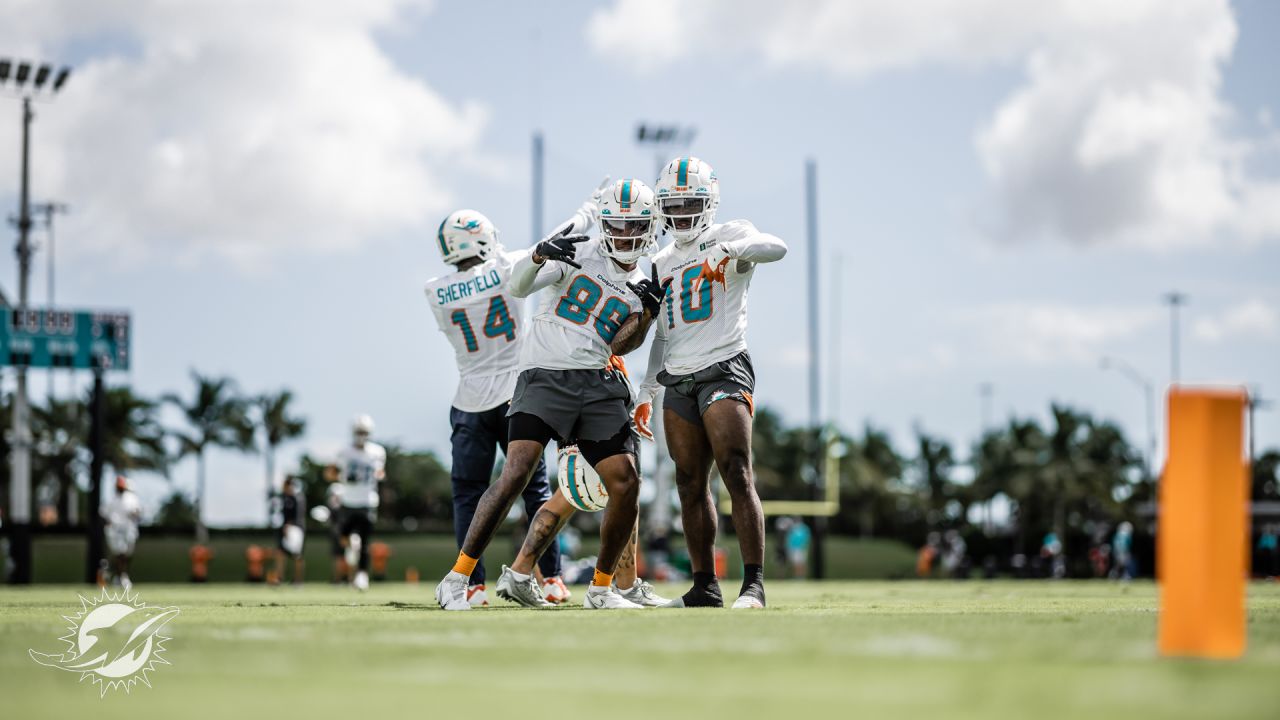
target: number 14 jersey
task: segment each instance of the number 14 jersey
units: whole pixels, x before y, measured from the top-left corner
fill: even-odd
[[[454,349],[459,381],[453,402],[454,407],[467,412],[480,412],[497,407],[511,399],[518,374],[517,368],[523,328],[522,301],[511,294],[509,287],[512,269],[517,259],[528,252],[501,252],[469,270],[455,272],[429,281],[424,290],[440,330],[446,335]],[[441,363],[430,362],[432,370],[441,369]]]

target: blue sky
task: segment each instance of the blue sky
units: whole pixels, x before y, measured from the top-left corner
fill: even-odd
[[[979,384],[992,382],[994,416],[1045,416],[1053,400],[1120,421],[1137,441],[1145,436],[1143,397],[1122,376],[1098,368],[1104,354],[1122,358],[1162,387],[1169,379],[1167,290],[1187,291],[1182,366],[1186,381],[1248,383],[1280,395],[1280,143],[1271,118],[1280,103],[1277,5],[1261,1],[1184,3],[1180,17],[1156,4],[1046,4],[1034,18],[1005,0],[927,5],[727,2],[470,3],[233,3],[171,5],[143,0],[83,13],[69,3],[4,0],[5,15],[30,17],[26,31],[0,30],[2,52],[75,62],[78,71],[58,101],[37,107],[34,196],[68,201],[73,213],[58,225],[58,304],[130,308],[135,320],[135,366],[126,379],[146,394],[189,390],[188,369],[234,376],[248,392],[292,387],[311,426],[283,455],[334,452],[355,413],[372,413],[382,438],[447,453],[453,356],[422,298],[421,284],[444,270],[429,238],[443,213],[468,206],[490,215],[510,248],[530,243],[530,135],[540,128],[547,142],[546,224],[576,208],[604,174],[652,176],[655,157],[632,142],[637,121],[673,122],[698,128],[692,151],[716,167],[722,183],[721,219],[746,218],[792,245],[786,260],[758,271],[752,288],[750,334],[762,401],[797,423],[807,418],[803,159],[819,163],[823,381],[839,365],[838,396],[825,394],[823,412],[851,430],[868,421],[888,428],[905,451],[916,425],[966,448],[980,428]],[[209,518],[215,523],[260,520],[261,458],[217,453],[211,459]],[[18,109],[6,97],[0,136],[0,204],[16,206]],[[1258,414],[1259,443],[1280,446],[1280,417]],[[843,290],[837,330],[829,291],[837,273]],[[38,253],[33,296],[44,298],[44,254]],[[0,262],[4,291],[13,293],[14,262]],[[173,482],[189,489],[194,469],[178,465]],[[141,480],[150,501],[164,493],[161,480]]]

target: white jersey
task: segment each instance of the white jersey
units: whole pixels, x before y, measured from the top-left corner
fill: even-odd
[[[690,374],[733,357],[746,350],[747,306],[748,289],[757,263],[777,261],[786,254],[787,247],[781,239],[758,231],[749,221],[737,220],[713,225],[691,242],[680,246],[673,242],[664,247],[653,259],[660,281],[672,280],[659,317],[655,321],[657,328],[645,379],[642,385],[640,402],[649,402],[660,388],[655,376],[661,368],[674,375]],[[721,249],[731,258],[725,269],[725,285],[702,278],[703,263]]]
[[[356,509],[377,508],[379,504],[378,484],[385,468],[386,452],[382,446],[376,443],[365,441],[363,448],[347,447],[339,454],[338,463],[342,488],[341,501],[343,507]]]
[[[521,350],[519,365],[521,371],[531,368],[553,369],[603,369],[611,356],[610,344],[619,329],[631,314],[641,312],[643,307],[638,296],[627,287],[628,282],[637,283],[645,277],[638,268],[626,272],[604,253],[598,238],[579,245],[575,259],[583,268],[579,269],[555,260],[546,260],[541,266],[534,264],[530,256],[520,258],[513,272],[513,293],[521,298],[543,288],[551,288],[550,301],[532,321]]]
[[[523,330],[523,303],[511,295],[509,288],[511,271],[516,260],[529,252],[501,252],[471,269],[456,272],[428,281],[425,291],[440,331],[445,334],[454,348],[459,380],[452,406],[466,412],[480,412],[500,406],[511,399],[516,382],[521,334]]]
[[[103,515],[107,523],[113,531],[132,531],[136,536],[141,510],[140,502],[134,492],[127,490],[122,493],[117,493],[108,503]]]

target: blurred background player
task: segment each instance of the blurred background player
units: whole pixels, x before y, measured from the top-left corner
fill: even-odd
[[[487,217],[473,210],[458,210],[443,219],[435,241],[445,263],[455,266],[456,272],[428,281],[425,292],[440,331],[445,334],[454,348],[459,380],[450,411],[452,464],[451,471],[454,531],[460,550],[481,496],[489,488],[498,449],[506,456],[508,437],[508,411],[519,372],[519,353],[524,329],[523,300],[514,297],[509,290],[512,269],[517,259],[529,252],[506,252],[499,242],[497,229]],[[528,519],[552,495],[544,462],[539,462],[522,494]],[[560,544],[556,543],[540,562],[548,593],[557,601],[568,600],[568,592],[560,578]],[[478,558],[466,592],[471,605],[487,605],[484,559]],[[596,210],[594,196],[558,229],[585,233],[593,224]]]
[[[382,446],[369,440],[374,428],[373,420],[367,414],[355,417],[352,428],[353,444],[338,455],[342,482],[341,490],[340,533],[348,566],[356,568],[351,584],[358,590],[368,590],[369,547],[379,502],[378,484],[385,476],[386,451]]]
[[[676,480],[682,507],[682,520],[694,575],[694,587],[672,606],[724,606],[713,569],[717,517],[709,483],[709,467],[713,459],[732,500],[732,515],[744,565],[744,580],[734,608],[762,608],[765,604],[763,568],[765,540],[764,520],[751,469],[751,438],[754,409],[754,372],[746,344],[747,292],[756,264],[779,261],[788,251],[782,239],[758,231],[748,220],[714,223],[719,200],[718,180],[711,166],[695,157],[682,157],[668,162],[657,182],[657,201],[665,232],[674,239],[653,260],[657,276],[670,285],[652,349],[635,417],[638,431],[652,439],[648,424],[659,387],[665,387],[663,418],[668,449],[676,467]]]
[[[103,513],[105,524],[105,538],[111,562],[112,583],[129,590],[132,585],[129,575],[129,567],[139,534],[139,524],[141,516],[141,508],[137,495],[129,488],[127,478],[120,474],[115,481],[116,494],[109,502]]]
[[[637,609],[642,607],[622,598],[611,585],[617,563],[632,534],[638,511],[639,478],[635,460],[636,445],[629,415],[630,387],[624,376],[608,367],[611,355],[624,355],[640,345],[661,301],[660,290],[636,268],[636,261],[654,250],[656,225],[653,192],[641,182],[625,178],[612,185],[599,199],[600,239],[592,241],[568,227],[546,239],[514,264],[510,291],[518,298],[548,287],[558,299],[536,316],[520,350],[520,372],[509,412],[509,450],[501,478],[482,495],[455,565],[436,588],[437,601],[447,610],[467,610],[466,581],[514,501],[525,488],[549,441],[576,438],[582,455],[597,470],[611,498],[604,512],[596,571],[583,603],[591,609]]]
[[[279,552],[276,557],[276,569],[275,576],[278,582],[283,582],[286,556],[292,560],[292,582],[296,585],[302,585],[304,573],[304,558],[302,554],[305,537],[305,498],[301,497],[296,479],[288,476],[284,483],[281,498],[281,512],[282,522],[278,539]]]

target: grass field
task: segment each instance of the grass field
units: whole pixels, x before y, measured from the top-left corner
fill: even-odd
[[[1280,715],[1280,586],[1255,584],[1249,590],[1249,654],[1237,663],[1157,659],[1154,651],[1156,588],[1150,584],[1002,582],[877,582],[771,583],[767,611],[686,610],[601,613],[574,607],[535,612],[502,605],[471,613],[443,613],[432,602],[430,585],[377,585],[365,595],[326,585],[302,589],[237,586],[142,585],[142,600],[182,608],[167,630],[170,665],[152,674],[153,686],[99,698],[96,690],[69,673],[36,665],[26,650],[56,651],[66,624],[59,616],[79,608],[74,587],[0,589],[0,715],[6,718],[226,718],[315,716],[379,720],[418,718],[741,717],[782,718],[1274,718]]]

